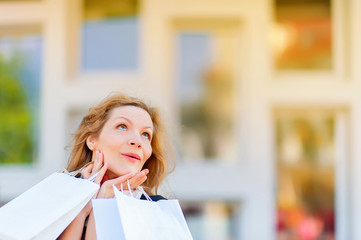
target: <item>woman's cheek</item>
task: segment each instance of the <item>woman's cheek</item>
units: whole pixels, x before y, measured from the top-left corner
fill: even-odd
[[[149,159],[152,154],[152,150],[150,149],[149,153],[146,158],[146,161]]]

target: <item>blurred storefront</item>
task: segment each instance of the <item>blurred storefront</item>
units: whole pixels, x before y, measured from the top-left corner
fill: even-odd
[[[66,165],[69,151],[65,146],[71,142],[71,134],[88,108],[115,90],[140,97],[160,107],[176,149],[178,160],[177,169],[169,178],[164,188],[165,195],[179,199],[195,240],[294,240],[356,240],[361,239],[361,188],[357,186],[361,179],[361,126],[361,58],[361,0],[227,0],[223,1],[155,0],[0,0],[0,202],[5,203],[48,175]]]

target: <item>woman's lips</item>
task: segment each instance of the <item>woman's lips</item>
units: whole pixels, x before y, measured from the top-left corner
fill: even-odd
[[[140,161],[140,156],[136,154],[130,153],[126,153],[121,155],[126,158],[128,160],[132,162],[136,162]]]

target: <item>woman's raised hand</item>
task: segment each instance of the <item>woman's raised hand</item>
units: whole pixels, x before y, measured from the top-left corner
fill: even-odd
[[[103,159],[102,154],[100,151],[96,150],[95,157],[95,161],[94,159],[93,164],[91,164],[82,170],[81,174],[84,179],[88,179],[89,178],[93,175],[95,174],[99,171],[105,166],[103,162]],[[93,182],[95,182],[99,184],[104,175],[106,173],[100,174],[104,171],[100,172],[98,176],[100,175],[103,175],[100,179],[100,181],[98,182],[96,182],[97,179],[99,179],[97,176],[96,180]]]
[[[127,181],[129,180],[129,183],[131,190],[135,189],[144,182],[147,178],[146,174],[148,174],[149,170],[145,169],[140,172],[136,173],[136,174],[131,172],[117,178],[105,181],[102,185],[98,193],[97,198],[110,198],[114,197],[113,185],[117,187],[120,191],[122,185],[123,186],[123,190],[129,190]]]
[[[114,179],[107,180],[102,184],[98,193],[97,198],[110,198],[114,197],[113,184],[119,189],[121,189],[121,185],[123,186],[123,190],[129,190],[127,181],[129,180],[129,184],[131,189],[136,189],[140,185],[146,181],[147,177],[146,175],[150,172],[147,168],[137,173],[133,173],[131,172]],[[84,178],[88,178],[100,171],[98,175],[93,182],[100,184],[106,172],[108,167],[107,163],[104,164],[104,155],[97,149],[95,156],[94,164],[92,164],[85,168],[81,173]]]

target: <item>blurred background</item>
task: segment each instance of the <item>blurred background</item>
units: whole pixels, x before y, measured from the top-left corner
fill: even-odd
[[[361,239],[361,161],[361,67],[361,0],[206,0],[200,1],[174,0],[0,0],[0,203],[4,204],[52,173],[67,165],[71,136],[89,107],[97,103],[113,91],[120,91],[143,99],[160,108],[178,157],[177,170],[169,177],[162,194],[179,199],[191,231],[195,240],[354,240]]]

